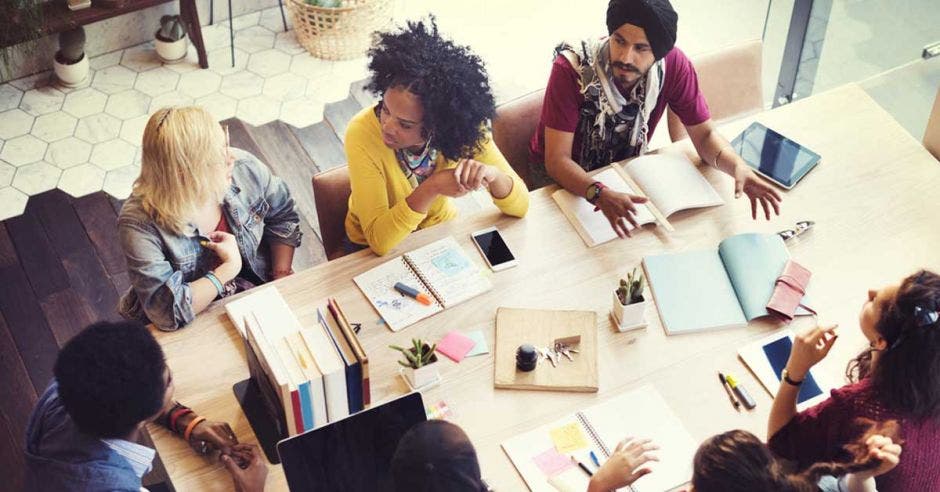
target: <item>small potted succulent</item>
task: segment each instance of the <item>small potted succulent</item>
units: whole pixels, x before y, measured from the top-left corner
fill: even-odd
[[[160,20],[160,28],[155,35],[155,46],[158,56],[166,63],[175,63],[185,58],[187,51],[186,27],[178,15],[163,15]]]
[[[645,279],[642,272],[638,273],[635,267],[632,272],[628,273],[627,279],[621,279],[620,284],[614,292],[612,313],[617,325],[618,331],[622,332],[646,326],[645,314],[646,302],[643,294],[645,285]]]
[[[419,339],[412,339],[412,346],[407,348],[389,344],[389,348],[402,352],[404,359],[397,362],[404,367],[400,370],[402,375],[413,389],[418,389],[432,384],[438,381],[440,377],[438,372],[437,359],[435,352],[436,344],[431,345]]]
[[[62,32],[58,35],[59,48],[54,57],[54,71],[57,78],[64,87],[76,87],[87,79],[89,71],[88,57],[84,54],[85,32],[81,26],[71,30]]]

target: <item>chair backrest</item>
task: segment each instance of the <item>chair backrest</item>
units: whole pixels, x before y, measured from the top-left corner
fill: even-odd
[[[923,140],[924,147],[936,158],[940,161],[940,86],[937,93],[928,121]]]
[[[717,122],[733,119],[759,112],[763,107],[761,68],[762,64],[762,43],[758,38],[695,57],[691,60],[698,76],[699,87],[708,104],[712,119]],[[676,141],[686,137],[687,133],[683,124],[672,111],[667,110],[667,119],[669,134],[672,141]]]
[[[313,176],[312,185],[321,238],[328,261],[345,255],[343,243],[346,234],[344,224],[348,209],[348,200],[351,193],[351,188],[348,168],[345,164],[319,173]]]
[[[537,127],[540,118],[545,90],[540,89],[500,105],[496,109],[496,116],[492,123],[493,141],[516,172],[531,189],[531,184],[529,178],[529,143]]]

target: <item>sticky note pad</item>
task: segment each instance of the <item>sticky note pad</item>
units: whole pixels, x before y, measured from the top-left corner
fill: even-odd
[[[555,448],[550,448],[532,458],[535,463],[545,476],[550,478],[574,466],[574,464],[570,458],[557,452]]]
[[[588,443],[581,427],[576,421],[568,424],[551,430],[550,435],[551,439],[555,446],[556,450],[560,453],[568,454],[574,451],[580,450],[588,447]]]
[[[466,357],[470,357],[484,354],[489,353],[488,345],[487,345],[485,337],[482,331],[477,330],[469,333],[467,335],[468,338],[472,339],[475,343],[474,347],[466,355]]]
[[[475,341],[468,337],[456,331],[451,331],[437,344],[436,351],[448,357],[454,361],[459,363],[475,345]]]

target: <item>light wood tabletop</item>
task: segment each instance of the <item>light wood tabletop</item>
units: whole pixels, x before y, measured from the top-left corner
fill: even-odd
[[[940,270],[940,163],[854,83],[721,127],[729,140],[755,119],[821,154],[821,164],[784,197],[780,218],[752,221],[747,197],[734,200],[732,179],[712,168],[700,168],[726,201],[724,206],[675,214],[669,218],[676,229],[672,234],[651,225],[630,238],[588,249],[549,196],[555,187],[532,191],[529,215],[519,220],[488,210],[414,233],[386,257],[377,257],[366,251],[323,264],[274,283],[303,324],[315,324],[318,301],[332,295],[339,300],[351,321],[363,323],[360,337],[371,362],[372,402],[379,402],[406,393],[406,384],[398,375],[397,354],[386,345],[407,343],[413,336],[437,340],[450,330],[482,330],[492,349],[497,307],[593,310],[598,314],[598,393],[494,390],[493,354],[469,358],[457,364],[445,358],[441,364],[442,384],[423,393],[426,404],[444,400],[454,413],[451,420],[464,428],[477,448],[484,476],[497,490],[524,490],[524,483],[499,445],[506,439],[643,384],[653,384],[697,441],[728,429],[743,428],[763,437],[772,399],[737,358],[736,349],[781,327],[765,320],[746,327],[666,337],[654,307],[647,308],[648,327],[637,332],[615,333],[609,314],[612,288],[648,254],[695,249],[713,249],[726,236],[747,232],[777,232],[805,219],[817,222],[813,230],[789,245],[792,256],[813,271],[814,302],[822,323],[839,323],[841,337],[819,369],[840,376],[848,360],[865,345],[856,320],[868,288],[895,282],[922,267]],[[519,259],[519,266],[492,275],[493,290],[395,333],[378,323],[378,316],[351,278],[407,251],[452,234],[483,268],[468,233],[495,224]],[[243,344],[221,305],[216,303],[186,328],[172,333],[155,332],[173,372],[177,399],[210,419],[229,422],[242,442],[255,442],[255,437],[233,394],[232,385],[248,376]],[[194,455],[185,443],[158,426],[150,425],[156,447],[177,490],[229,490],[232,482],[219,462]],[[715,376],[718,370],[733,373],[759,403],[755,411],[736,413]],[[285,490],[287,485],[281,466],[270,466],[268,490]],[[683,153],[699,163],[687,139],[662,150]],[[805,317],[791,325],[795,330],[806,329],[814,320]]]

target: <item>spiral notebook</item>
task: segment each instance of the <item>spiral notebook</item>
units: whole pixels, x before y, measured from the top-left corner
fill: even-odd
[[[634,492],[657,492],[673,490],[691,480],[693,456],[698,446],[656,389],[649,384],[510,439],[501,445],[532,492],[549,491],[586,490],[589,477],[577,467],[548,470],[540,462],[545,453],[556,452],[569,455],[596,469],[588,455],[593,450],[602,465],[611,454],[620,441],[628,437],[652,439],[661,448],[655,453],[661,461],[647,463],[653,472],[642,477],[628,487],[618,490]],[[563,431],[566,435],[563,443],[558,440]],[[583,433],[583,438],[579,435],[572,437],[572,433]],[[562,443],[565,449],[557,449]]]
[[[405,254],[387,262],[354,278],[357,285],[392,331],[398,331],[414,323],[491,289],[492,285],[484,270],[468,256],[453,237],[447,237]],[[397,281],[430,295],[432,305],[424,305],[395,291],[394,286]]]

